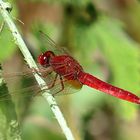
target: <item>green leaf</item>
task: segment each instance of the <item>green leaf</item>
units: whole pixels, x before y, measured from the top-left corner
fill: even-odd
[[[0,33],[0,46],[1,44],[0,48],[1,52],[0,50],[0,61],[5,60],[3,59],[8,59],[14,52],[16,49],[13,38],[12,38],[9,30],[7,30],[7,27],[4,27],[3,31]]]

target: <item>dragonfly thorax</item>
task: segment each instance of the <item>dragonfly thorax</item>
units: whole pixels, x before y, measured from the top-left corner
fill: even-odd
[[[74,59],[70,56],[68,55],[59,55],[61,56],[56,56],[51,59],[50,62],[50,66],[52,66],[52,68],[53,68],[55,72],[64,77],[70,80],[74,80],[77,79],[77,75],[78,75],[80,71],[83,71],[83,69],[79,63]]]

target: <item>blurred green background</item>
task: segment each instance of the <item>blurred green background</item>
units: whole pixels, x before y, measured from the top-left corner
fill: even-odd
[[[140,1],[136,0],[53,0],[12,0],[10,1],[13,6],[12,15],[14,20],[35,60],[40,53],[46,50],[50,47],[41,40],[39,36],[39,30],[41,30],[52,38],[59,46],[63,46],[67,48],[72,56],[78,60],[86,72],[90,73],[107,82],[130,91],[140,96],[140,29],[139,25],[140,19]],[[110,96],[85,86],[79,92],[65,96],[58,96],[56,99],[74,135],[77,140],[139,140],[140,134],[140,113],[139,106]],[[0,101],[0,140],[7,139],[15,139],[15,137],[20,136],[24,140],[55,140],[64,140],[65,138],[46,101],[40,96],[32,97],[32,91],[20,90],[33,83],[29,77],[23,76],[13,79],[10,78],[8,86],[11,93],[16,89],[16,93],[23,93],[13,97],[13,103],[9,100]],[[21,53],[15,43],[7,26],[6,25],[0,35],[0,61],[2,64],[3,72],[10,73],[22,72],[27,66]],[[19,124],[19,127],[11,128],[11,120],[18,120]],[[4,84],[4,91],[6,91],[6,85]],[[22,20],[23,24],[16,19]],[[2,17],[0,17],[0,20],[2,24]]]

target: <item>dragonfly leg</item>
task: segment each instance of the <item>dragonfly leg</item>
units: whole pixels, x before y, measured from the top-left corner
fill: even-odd
[[[53,87],[54,87],[56,80],[58,76],[58,74],[56,74],[54,80],[51,84],[51,85],[48,86],[48,88],[46,88],[43,90],[42,91],[48,90],[52,88]]]
[[[60,90],[52,94],[52,96],[54,96],[58,93],[62,91],[63,91],[64,87],[63,80],[61,76],[59,75],[60,78],[61,88]],[[56,74],[56,75],[53,82],[52,83],[52,84],[48,86],[49,87],[41,91],[43,91],[48,90],[52,88],[53,87],[54,87],[56,81],[58,76],[58,74]],[[38,93],[34,95],[35,97],[40,91],[40,90],[37,92]]]
[[[37,69],[33,68],[31,68],[27,65],[29,69],[31,69],[33,73],[37,73],[40,77],[41,75]]]
[[[52,89],[50,88],[54,87],[56,81],[58,76],[58,74],[56,74],[54,80],[51,85],[49,85],[48,89]]]
[[[45,78],[50,74],[54,71],[53,70],[51,66],[47,68],[46,68],[40,72],[42,73],[38,75],[42,76],[41,77]],[[56,76],[56,78],[57,78],[57,77]]]
[[[52,96],[58,95],[56,94],[64,90],[64,85],[63,81],[62,76],[59,75],[61,84],[61,89],[58,91],[52,94]]]
[[[38,69],[32,68],[32,71],[36,73],[40,76],[44,78],[45,78],[50,74],[52,73],[52,68],[51,67],[47,67],[49,68],[38,70],[40,71],[36,70]]]
[[[56,74],[54,80],[51,85],[47,86],[49,87],[42,90],[41,91],[43,91],[51,89],[55,84],[56,80],[58,76],[58,74]],[[40,93],[40,90],[36,91],[36,92],[33,96],[33,97],[39,94]],[[42,87],[44,87],[43,85]]]

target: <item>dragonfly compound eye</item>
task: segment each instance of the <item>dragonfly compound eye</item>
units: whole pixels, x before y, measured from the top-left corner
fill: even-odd
[[[47,61],[48,58],[46,56],[46,54],[45,56],[42,52],[42,54],[38,56],[38,63],[43,66],[47,66],[46,65],[48,62],[47,63],[48,59]]]
[[[40,56],[39,54],[38,60],[39,64],[43,66],[43,67],[47,67],[50,66],[49,62],[50,64],[50,60],[53,56],[54,58],[54,53],[50,51],[46,51],[46,52],[41,54]]]

